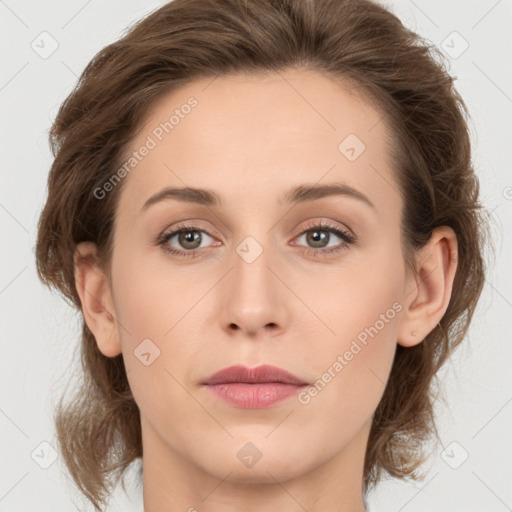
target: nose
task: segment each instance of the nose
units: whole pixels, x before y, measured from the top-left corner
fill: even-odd
[[[279,264],[270,250],[265,249],[254,239],[249,239],[246,244],[241,243],[232,259],[233,267],[223,286],[221,300],[222,306],[221,319],[224,328],[232,332],[239,331],[250,337],[260,337],[276,336],[286,328],[288,315],[286,305],[290,293],[279,277]]]

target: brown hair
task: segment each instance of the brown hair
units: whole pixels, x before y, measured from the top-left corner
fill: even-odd
[[[82,309],[75,285],[73,256],[78,242],[96,242],[106,270],[110,261],[113,224],[122,182],[100,201],[92,194],[118,170],[123,154],[156,99],[196,79],[238,72],[258,73],[302,66],[349,82],[383,110],[393,135],[392,153],[404,203],[402,226],[405,259],[413,265],[414,249],[423,246],[436,226],[453,227],[458,239],[458,266],[449,307],[438,326],[419,344],[408,349],[398,345],[389,381],[373,419],[365,460],[364,490],[377,483],[383,470],[395,477],[423,478],[415,472],[425,459],[421,447],[435,432],[431,383],[435,374],[466,333],[484,282],[482,208],[478,201],[478,181],[472,168],[467,108],[455,88],[439,50],[403,26],[397,17],[381,6],[368,0],[173,0],[137,23],[119,40],[101,50],[86,67],[73,91],[61,106],[50,132],[50,144],[55,158],[48,178],[48,198],[40,217],[36,253],[38,274],[45,284],[56,287],[78,310]],[[71,476],[85,495],[98,509],[133,460],[143,456],[139,412],[127,380],[122,355],[110,359],[102,355],[82,318],[81,358],[84,382],[68,405],[58,404],[55,421],[60,448]]]

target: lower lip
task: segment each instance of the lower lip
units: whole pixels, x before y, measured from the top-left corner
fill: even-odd
[[[225,384],[206,385],[208,390],[231,405],[242,408],[246,408],[259,409],[268,407],[297,394],[304,386],[281,383],[263,383],[259,384],[239,383],[223,383]]]

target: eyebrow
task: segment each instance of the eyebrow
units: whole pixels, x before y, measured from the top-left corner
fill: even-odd
[[[363,193],[344,183],[334,183],[325,185],[313,184],[314,185],[306,184],[296,186],[287,193],[284,198],[286,204],[294,204],[321,199],[322,198],[337,195],[342,195],[351,197],[357,199],[371,207],[375,208],[372,202]],[[152,205],[162,201],[172,199],[185,202],[189,202],[207,206],[217,207],[222,204],[221,197],[212,190],[190,187],[167,187],[156,193],[146,200],[141,210],[144,211]]]

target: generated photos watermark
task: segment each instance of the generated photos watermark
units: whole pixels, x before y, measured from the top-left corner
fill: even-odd
[[[126,159],[121,167],[119,167],[103,185],[94,189],[93,194],[96,199],[101,200],[105,198],[107,194],[115,188],[119,182],[129,174],[158,144],[168,134],[186,118],[186,117],[198,103],[197,99],[193,96],[188,98],[186,103],[182,104],[179,108],[175,108],[168,120],[162,122],[152,130],[151,134],[147,136],[145,142]]]
[[[403,308],[402,304],[398,301],[393,304],[391,308],[387,309],[385,313],[381,313],[378,320],[372,325],[363,329],[352,341],[350,347],[342,355],[338,355],[336,359],[315,383],[307,387],[299,393],[297,399],[303,405],[309,404],[313,398],[319,394],[349,363],[358,354],[367,346],[369,341],[375,337]]]

